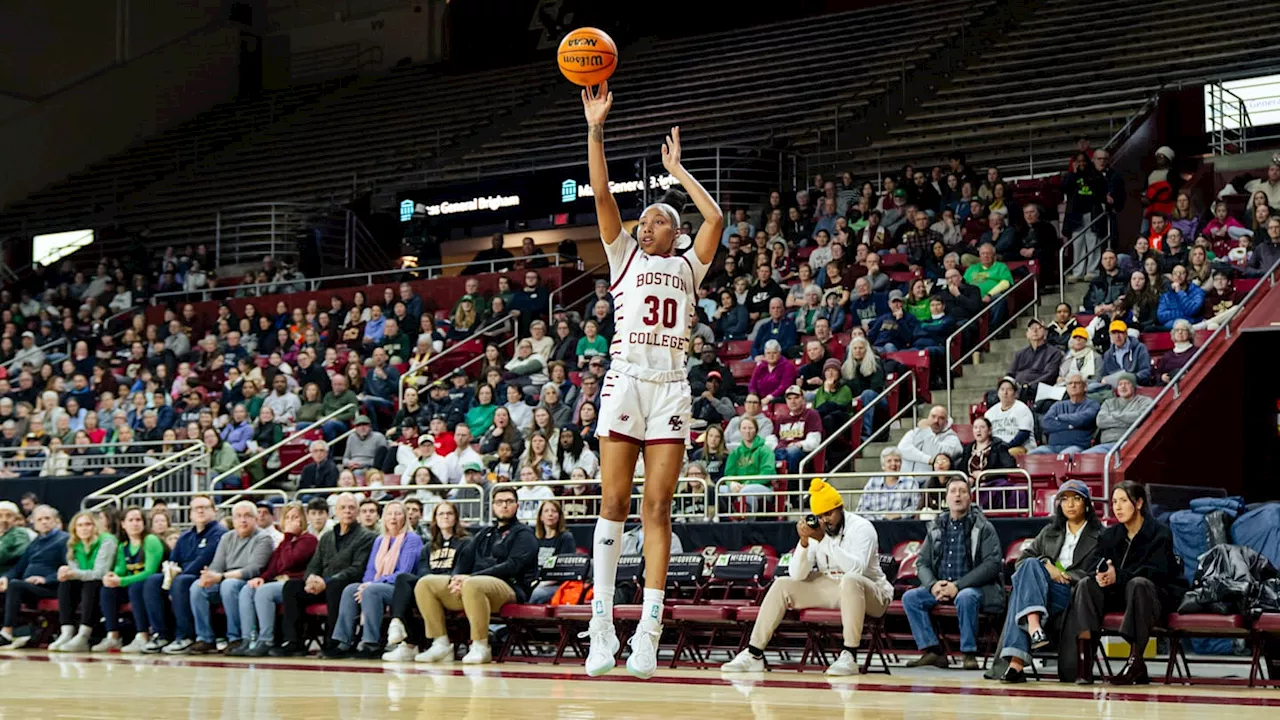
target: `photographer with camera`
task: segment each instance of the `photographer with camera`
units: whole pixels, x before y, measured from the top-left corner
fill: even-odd
[[[843,500],[838,491],[820,479],[814,479],[809,489],[811,514],[797,524],[799,543],[791,554],[787,577],[775,578],[764,599],[747,647],[721,668],[728,672],[759,672],[765,669],[763,657],[764,650],[788,609],[801,610],[811,608],[837,609],[841,611],[844,647],[836,661],[825,671],[828,676],[846,676],[858,673],[855,657],[865,616],[881,617],[893,598],[893,589],[879,565],[878,536],[872,523],[852,513],[845,513]]]

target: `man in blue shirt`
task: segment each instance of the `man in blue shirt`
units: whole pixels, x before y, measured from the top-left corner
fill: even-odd
[[[1079,453],[1089,446],[1096,428],[1096,419],[1100,409],[1099,403],[1086,396],[1087,385],[1082,375],[1073,372],[1066,379],[1067,397],[1053,404],[1040,422],[1046,437],[1046,443],[1030,451],[1030,454],[1072,454]]]
[[[769,307],[769,317],[757,325],[752,347],[751,354],[758,361],[763,360],[765,344],[770,340],[777,340],[785,357],[792,358],[796,357],[798,349],[798,334],[794,321],[785,314],[785,305],[782,299],[775,297],[770,300]]]
[[[176,624],[175,653],[184,650],[194,643],[194,618],[190,601],[190,588],[200,577],[202,571],[212,563],[221,537],[227,530],[217,520],[212,498],[205,495],[193,495],[189,502],[189,513],[193,526],[179,537],[166,565],[162,567],[162,571],[146,579],[143,594],[148,623],[152,633],[151,640],[144,648],[145,653],[156,653],[170,644],[162,594],[169,594]],[[168,588],[163,587],[165,576],[173,576]]]

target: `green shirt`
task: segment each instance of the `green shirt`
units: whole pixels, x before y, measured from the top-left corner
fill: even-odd
[[[589,358],[595,355],[607,355],[609,343],[602,335],[597,334],[593,341],[585,336],[579,339],[576,350],[576,355],[579,357]]]
[[[143,540],[140,554],[138,545],[132,542],[119,545],[114,572],[120,578],[120,587],[126,587],[144,580],[158,571],[164,556],[165,548],[163,543],[156,535],[148,534]]]
[[[775,473],[775,456],[758,434],[749,445],[745,442],[730,452],[725,465],[724,477],[761,476],[768,476]],[[770,481],[765,478],[745,481],[749,484],[769,485]]]
[[[486,405],[482,404],[478,404],[469,409],[465,415],[466,423],[474,436],[478,437],[487,432],[492,425],[497,406],[493,402]]]
[[[853,399],[852,391],[847,385],[840,383],[835,392],[829,392],[825,389],[825,385],[818,388],[815,394],[812,406],[816,409],[821,407],[828,402],[834,403],[845,408],[851,407]]]
[[[930,297],[926,297],[919,301],[909,301],[905,303],[905,309],[919,320],[924,321],[931,319]]]
[[[332,392],[325,395],[321,404],[321,410],[320,417],[325,417],[337,411],[347,405],[352,405],[347,410],[332,419],[350,423],[354,419],[359,403],[356,393],[349,389],[339,396]]]
[[[32,534],[24,528],[15,526],[0,535],[0,574],[6,573],[18,563],[32,539]]]
[[[983,297],[987,296],[1002,283],[1012,286],[1013,278],[1008,267],[1004,263],[996,261],[989,268],[985,268],[979,263],[972,264],[964,273],[964,282],[978,287]]]

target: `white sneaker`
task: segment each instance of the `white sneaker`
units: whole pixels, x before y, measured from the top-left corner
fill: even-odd
[[[762,657],[758,658],[751,654],[749,650],[745,649],[737,654],[733,659],[721,666],[722,672],[765,672],[765,664]]]
[[[387,634],[387,643],[390,645],[398,645],[403,643],[407,638],[407,632],[405,627],[400,619],[394,618],[390,622]]]
[[[121,650],[123,646],[121,638],[108,636],[100,642],[90,648],[90,652],[110,652],[114,650]]]
[[[454,657],[454,644],[449,642],[446,636],[434,640],[431,646],[425,651],[417,655],[413,658],[414,662],[425,663],[438,663]]]
[[[382,660],[390,662],[412,662],[417,654],[416,648],[406,643],[402,642],[386,652],[382,656]]]
[[[653,629],[647,629],[643,626],[639,626],[629,642],[631,651],[626,664],[628,672],[633,676],[640,679],[649,679],[657,669],[657,658],[658,646],[662,632],[662,626],[658,625]]]
[[[144,652],[150,643],[148,640],[144,639],[141,633],[137,633],[132,641],[128,644],[121,648],[121,652],[127,654],[139,654]]]
[[[472,642],[471,646],[462,659],[462,663],[466,665],[478,665],[487,664],[492,661],[492,653],[490,645],[486,642]]]
[[[166,654],[176,655],[185,653],[194,643],[194,640],[187,638],[181,638],[173,641],[164,646],[162,652]]]
[[[847,650],[842,650],[839,656],[833,664],[826,669],[825,675],[830,676],[849,676],[858,674],[859,670],[854,655]]]
[[[79,653],[88,652],[90,648],[90,637],[88,633],[80,632],[60,647],[60,652],[75,653]]]
[[[590,646],[585,665],[587,676],[592,677],[599,677],[611,671],[616,666],[616,656],[620,645],[613,622],[609,618],[600,617],[591,619],[587,631],[579,634],[579,638],[590,637]]]
[[[76,629],[72,626],[67,626],[62,629],[59,635],[46,649],[50,652],[61,652],[64,645],[72,640],[76,634]],[[69,631],[67,628],[71,628]]]
[[[154,654],[162,652],[172,642],[160,635],[155,635],[147,642],[142,651],[145,654]]]
[[[23,648],[32,640],[33,636],[31,635],[21,636],[13,637],[7,645],[3,646],[2,650],[17,650]]]

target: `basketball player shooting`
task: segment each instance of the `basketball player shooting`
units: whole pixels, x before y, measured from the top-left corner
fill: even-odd
[[[662,148],[663,166],[684,187],[704,219],[694,242],[680,232],[679,200],[649,205],[640,217],[635,238],[623,229],[618,207],[611,193],[604,150],[604,123],[614,99],[605,82],[594,91],[589,87],[581,92],[588,127],[588,162],[600,231],[610,266],[616,332],[610,348],[610,368],[603,381],[597,434],[600,439],[602,506],[593,537],[594,597],[589,628],[590,649],[586,662],[587,675],[595,677],[613,670],[619,645],[614,626],[613,605],[617,569],[637,458],[643,449],[646,473],[642,507],[645,564],[642,618],[631,641],[627,669],[634,677],[649,678],[656,668],[671,538],[671,504],[683,462],[690,424],[692,397],[686,374],[686,351],[691,337],[697,289],[715,256],[724,222],[720,207],[682,165],[679,127],[673,127]]]

